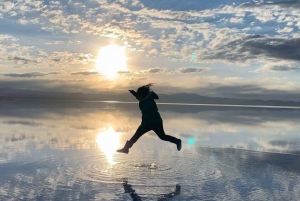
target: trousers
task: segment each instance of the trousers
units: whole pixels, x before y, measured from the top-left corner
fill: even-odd
[[[168,135],[165,134],[163,126],[163,124],[162,122],[160,123],[150,125],[146,125],[145,128],[139,126],[135,133],[129,141],[129,148],[133,147],[132,146],[141,136],[150,131],[153,130],[161,140],[168,141],[175,144],[178,142],[178,139],[172,136]]]

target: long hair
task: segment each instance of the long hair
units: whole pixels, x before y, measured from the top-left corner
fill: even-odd
[[[149,84],[139,87],[137,91],[137,94],[142,97],[145,97],[149,91],[150,91],[152,86],[153,86],[153,83],[149,83]]]

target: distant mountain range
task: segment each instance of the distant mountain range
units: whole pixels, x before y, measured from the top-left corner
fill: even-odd
[[[28,90],[5,88],[0,88],[0,99],[16,98],[29,99],[27,98],[34,99],[61,100],[86,101],[115,101],[132,102],[137,100],[129,93],[108,95],[106,94],[95,94],[73,93],[45,92],[34,90]],[[178,93],[174,94],[159,94],[160,99],[156,102],[167,103],[179,103],[202,104],[217,104],[240,105],[258,105],[281,106],[300,106],[299,102],[290,101],[272,100],[264,100],[242,99],[230,98],[212,97],[202,96],[197,94],[183,93]]]

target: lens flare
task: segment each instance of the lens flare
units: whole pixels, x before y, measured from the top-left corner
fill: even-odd
[[[194,52],[191,56],[192,59],[196,59],[196,54]]]

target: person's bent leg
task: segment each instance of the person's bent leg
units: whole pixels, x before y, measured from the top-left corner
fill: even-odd
[[[117,152],[127,153],[129,152],[129,148],[131,148],[136,141],[144,134],[150,130],[147,130],[140,127],[142,126],[139,126],[135,133],[130,140],[126,142],[125,146],[121,149],[117,150]]]
[[[181,148],[181,140],[175,137],[168,135],[166,135],[163,128],[163,124],[161,123],[157,124],[156,124],[152,126],[152,129],[157,135],[161,140],[168,141],[177,145],[178,152]]]
[[[136,143],[137,140],[143,135],[149,131],[149,129],[143,128],[140,126],[139,126],[135,133],[129,141],[131,146],[135,143]]]

